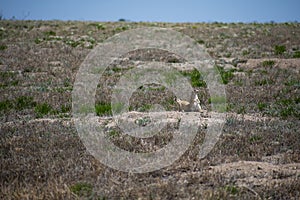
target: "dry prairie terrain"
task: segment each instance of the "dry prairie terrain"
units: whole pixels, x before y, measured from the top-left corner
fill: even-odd
[[[36,21],[1,21],[0,26],[0,199],[300,199],[300,44],[300,23],[274,24],[224,24],[220,23],[204,24],[136,23],[119,22],[115,23],[86,22]],[[226,88],[227,102],[227,116],[221,137],[211,152],[203,159],[199,159],[199,148],[205,134],[205,125],[200,125],[196,136],[188,150],[173,164],[160,170],[144,174],[127,173],[111,169],[98,161],[88,152],[77,134],[72,115],[72,89],[79,66],[95,46],[116,33],[139,27],[167,27],[188,35],[204,47],[216,63]],[[103,126],[111,123],[110,111],[111,88],[127,70],[139,64],[154,60],[176,65],[181,73],[189,79],[194,88],[199,90],[198,95],[205,112],[203,118],[209,116],[211,99],[208,93],[205,83],[201,82],[200,75],[193,70],[184,68],[184,60],[169,52],[150,50],[142,50],[128,53],[108,67],[98,85],[96,97],[96,111]],[[173,116],[178,115],[178,106],[174,100],[174,94],[159,85],[147,85],[134,92],[130,100],[130,111],[146,112],[155,104],[161,104]],[[119,128],[114,124],[109,127],[107,134],[114,144],[129,151],[154,151],[162,147],[172,139],[172,132],[177,128],[176,123],[168,126],[157,135],[144,143],[139,139],[127,136],[123,137]]]

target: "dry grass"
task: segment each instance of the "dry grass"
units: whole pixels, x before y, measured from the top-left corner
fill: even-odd
[[[193,199],[299,199],[300,195],[300,139],[299,135],[300,125],[300,102],[299,97],[300,63],[299,59],[292,59],[300,49],[300,27],[299,23],[279,24],[224,24],[220,23],[206,24],[130,23],[69,22],[51,21],[0,21],[0,182],[0,199]],[[70,114],[71,96],[76,73],[80,65],[92,48],[113,34],[129,29],[145,26],[168,27],[186,34],[205,46],[218,65],[226,84],[228,114],[221,138],[206,158],[198,159],[199,147],[205,134],[205,126],[200,127],[197,135],[187,152],[171,166],[150,173],[134,174],[117,171],[102,164],[89,154],[78,136]],[[154,60],[165,62],[169,65],[177,64],[180,71],[193,77],[193,70],[187,71],[179,66],[184,64],[184,60],[169,52],[140,50],[126,54],[110,66],[99,83],[96,98],[101,115],[101,105],[107,105],[111,98],[111,88],[128,69],[132,69],[136,64]],[[131,110],[145,111],[155,104],[163,104],[169,112],[178,110],[178,106],[174,101],[174,95],[165,88],[153,84],[137,89],[130,99]],[[131,137],[120,137],[120,130],[114,126],[106,132],[115,144],[129,151],[153,151],[162,147],[172,139],[172,133],[178,126],[170,124],[156,136],[145,141]],[[209,96],[205,84],[193,84],[199,91],[199,97],[204,109],[210,111]],[[110,113],[107,106],[104,112]]]

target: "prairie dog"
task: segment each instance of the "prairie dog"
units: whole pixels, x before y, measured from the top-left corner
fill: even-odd
[[[194,94],[191,99],[190,101],[183,100],[176,98],[176,101],[179,105],[180,110],[184,112],[200,112],[202,109],[200,103],[200,101],[197,94]]]

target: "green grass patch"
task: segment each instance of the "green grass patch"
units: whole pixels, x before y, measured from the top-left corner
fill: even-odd
[[[52,31],[48,31],[44,32],[44,35],[47,37],[52,36],[56,36],[56,32]]]
[[[120,32],[125,31],[129,29],[129,26],[120,26],[122,27],[118,27],[114,30],[117,32]]]
[[[276,102],[278,109],[278,115],[281,117],[285,118],[290,116],[294,116],[295,117],[300,118],[300,112],[299,107],[300,109],[299,101],[300,103],[300,98],[297,98],[293,99],[286,99],[280,100]]]
[[[42,104],[37,104],[34,110],[35,110],[35,111],[37,118],[41,118],[53,111],[52,107],[50,107],[52,106],[46,103],[40,103]]]
[[[296,79],[292,79],[287,81],[284,83],[286,86],[300,87],[300,80]]]
[[[293,58],[300,58],[300,51],[296,51],[295,53],[294,51]]]
[[[252,136],[249,138],[249,141],[255,143],[253,142],[257,142],[261,140],[262,138],[262,136],[256,135]]]
[[[1,73],[0,71],[0,75],[1,79],[3,79],[14,78],[16,75],[16,73],[8,71],[2,71]]]
[[[0,45],[0,50],[2,51],[6,49],[7,49],[7,45]]]
[[[91,184],[87,183],[77,183],[75,184],[70,187],[70,191],[80,197],[87,197],[92,196],[93,192],[93,186]]]
[[[247,50],[243,50],[242,53],[243,56],[246,56],[250,54],[251,53]]]
[[[140,107],[138,109],[139,112],[145,112],[150,111],[150,110],[153,106],[150,104],[147,104],[143,105]]]
[[[254,85],[255,83],[255,86],[259,86],[270,85],[274,84],[274,81],[273,81],[269,79],[261,79],[263,80],[259,80],[255,81]]]
[[[263,67],[271,67],[275,65],[275,61],[271,60],[265,60],[267,61],[263,61],[262,64]]]
[[[60,112],[61,110],[61,113],[66,113],[71,112],[71,105],[62,105],[61,108]]]
[[[263,111],[267,108],[267,104],[262,102],[259,102],[257,105],[257,106],[259,110],[259,111]]]
[[[281,55],[286,51],[286,47],[283,45],[277,45],[274,47],[274,51],[276,55]]]
[[[66,40],[65,43],[66,44],[70,46],[75,48],[76,47],[80,45],[81,44],[83,43],[81,41],[77,41],[69,39],[70,40]]]
[[[15,107],[17,110],[21,110],[25,109],[32,108],[35,106],[36,106],[36,102],[33,101],[33,97],[21,96],[22,97],[18,97],[15,102]]]
[[[214,96],[216,97],[211,97],[208,99],[208,103],[212,105],[213,110],[218,112],[223,113],[227,111],[226,97],[222,96]]]
[[[44,40],[45,39],[37,38],[34,40],[35,44],[39,44],[43,42]]]
[[[36,102],[33,101],[33,97],[21,96],[13,100],[9,100],[1,101],[0,104],[0,112],[3,113],[10,112],[8,111],[13,110],[20,111],[26,109],[31,109],[35,107],[36,106]]]
[[[97,103],[95,106],[96,114],[97,116],[101,116],[112,115],[112,108],[110,103],[108,103],[100,102],[101,103]]]
[[[184,76],[186,76],[190,78],[192,87],[205,87],[207,86],[205,80],[204,82],[202,75],[201,77],[201,73],[196,69],[191,70],[193,71],[185,72],[187,71],[181,72]]]
[[[196,41],[198,42],[196,43],[201,44],[205,44],[205,41],[200,39]]]
[[[150,117],[142,117],[144,118],[139,118],[135,120],[135,124],[137,124],[139,126],[145,126],[151,122],[151,121]]]
[[[284,119],[288,118],[289,117],[295,117],[299,119],[300,119],[300,97],[295,98],[285,99],[278,100],[274,103],[269,106],[265,111],[266,114],[276,117],[280,117]]]
[[[234,195],[238,194],[239,190],[236,186],[228,185],[230,186],[226,186],[225,189],[226,191],[233,195]]]
[[[228,84],[230,80],[234,77],[234,74],[232,74],[236,71],[235,69],[225,70],[223,67],[217,66],[216,67],[220,74],[222,79],[223,84]]]
[[[246,109],[245,106],[240,106],[237,111],[237,114],[245,114],[246,113]]]
[[[97,28],[97,30],[105,30],[106,28],[106,26],[100,23],[90,23],[89,26],[92,26]]]
[[[110,130],[108,134],[110,138],[118,137],[120,135],[118,131],[114,130]]]
[[[4,100],[6,101],[1,101],[0,104],[0,112],[6,112],[14,108],[14,102],[9,100]]]
[[[2,71],[4,72],[0,72],[0,81],[1,79],[0,87],[2,88],[12,86],[17,86],[19,84],[19,80],[16,80],[17,73],[16,72],[6,71]]]

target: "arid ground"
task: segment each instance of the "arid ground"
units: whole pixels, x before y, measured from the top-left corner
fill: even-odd
[[[283,24],[269,23],[264,24],[254,23],[249,24],[197,23],[190,24],[117,22],[112,23],[104,22],[18,21],[1,20],[0,26],[0,199],[300,199],[300,23],[287,23]],[[141,139],[122,134],[120,128],[113,123],[111,117],[111,96],[113,87],[126,71],[149,61],[158,61],[177,66],[178,71],[189,80],[193,88],[197,89],[203,112],[204,123],[200,123],[197,135],[188,149],[179,159],[169,166],[153,172],[139,174],[123,172],[110,168],[100,162],[89,153],[78,135],[72,117],[72,91],[77,71],[86,57],[96,46],[115,34],[139,27],[163,27],[173,29],[189,36],[204,47],[214,61],[225,85],[227,101],[225,124],[221,136],[211,152],[205,158],[199,159],[199,150],[206,131],[205,119],[209,117],[211,112],[210,103],[217,100],[210,97],[207,87],[198,71],[184,67],[185,60],[170,52],[143,49],[131,52],[119,58],[107,68],[99,82],[96,95],[95,112],[99,119],[99,124],[105,128],[107,136],[114,144],[127,151],[138,152],[156,151],[172,140],[172,134],[178,127],[177,122],[171,123],[151,138]],[[149,84],[137,89],[130,99],[130,112],[145,114],[156,104],[161,104],[170,115],[176,118],[180,109],[174,98],[174,94],[162,85]],[[142,124],[147,122],[137,121]]]

